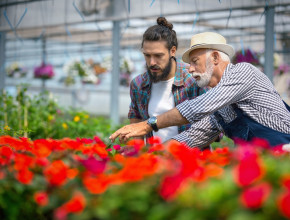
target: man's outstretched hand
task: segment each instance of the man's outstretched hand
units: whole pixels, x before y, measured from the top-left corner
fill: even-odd
[[[136,123],[128,125],[125,126],[119,129],[110,136],[109,139],[112,141],[110,142],[114,142],[117,137],[119,137],[120,142],[126,142],[129,138],[134,137],[143,136],[150,132],[152,130],[151,126],[147,124],[147,121],[143,121],[143,122]]]

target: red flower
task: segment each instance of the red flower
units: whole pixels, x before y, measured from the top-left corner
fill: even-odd
[[[181,176],[183,175],[178,174],[177,175],[171,176],[166,176],[161,183],[160,194],[165,200],[170,200],[175,198],[175,197],[181,189],[182,184],[184,181],[184,177]]]
[[[129,146],[130,146],[134,147],[137,152],[143,148],[145,144],[143,140],[139,139],[131,139],[133,140],[129,140],[127,144]]]
[[[290,192],[290,174],[283,176],[282,179],[282,185],[286,187],[288,191],[289,190]]]
[[[44,171],[44,174],[47,180],[51,185],[60,186],[66,183],[68,176],[68,167],[63,161],[59,160],[52,162]]]
[[[158,165],[158,160],[156,156],[151,154],[144,154],[136,158],[134,157],[127,157],[123,162],[124,167],[117,173],[112,175],[112,178],[114,178],[115,183],[132,182],[138,181],[142,180],[145,176],[150,176],[156,173],[159,163]]]
[[[157,137],[154,136],[149,138],[148,139],[148,144],[153,145],[157,144],[161,144],[162,142],[161,138],[156,136]]]
[[[157,151],[164,151],[165,149],[164,145],[162,144],[156,144],[152,146],[151,146],[148,151],[148,153],[151,153]]]
[[[286,218],[290,218],[290,192],[288,189],[288,191],[282,194],[278,199],[278,207],[280,211]]]
[[[252,139],[251,142],[252,145],[255,146],[265,149],[270,149],[270,147],[269,143],[266,139],[256,138],[256,137]]]
[[[34,158],[31,157],[24,154],[15,154],[14,165],[14,169],[16,170],[20,170],[26,167],[32,167],[34,164]]]
[[[49,199],[47,193],[42,191],[39,191],[34,194],[34,199],[36,203],[40,206],[46,206],[48,203]]]
[[[97,136],[95,136],[94,139],[95,142],[102,147],[105,148],[107,147],[105,143]]]
[[[33,150],[34,154],[38,157],[47,157],[51,154],[50,141],[48,140],[42,139],[38,139],[40,140],[35,140],[34,143]]]
[[[1,136],[0,139],[0,145],[8,145],[15,149],[16,150],[31,150],[31,143],[28,139],[22,138],[20,140],[9,136]]]
[[[80,149],[81,145],[82,147],[82,142],[70,139],[71,138],[65,138],[60,141],[61,145],[62,148],[65,149],[77,150]]]
[[[28,168],[24,168],[20,170],[19,170],[16,175],[17,180],[23,184],[30,184],[32,180],[34,175],[33,174]]]
[[[80,142],[84,144],[91,144],[95,141],[94,140],[85,138],[76,138],[76,141]]]
[[[237,157],[240,161],[240,163],[233,170],[234,174],[234,178],[237,184],[241,186],[245,186],[249,185],[258,180],[262,178],[265,172],[265,170],[257,152],[256,151],[253,147],[239,147],[237,150]]]
[[[121,146],[119,145],[115,145],[112,147],[116,150],[120,150],[121,148]]]
[[[112,182],[112,178],[108,177],[107,175],[101,174],[96,177],[92,177],[88,176],[83,179],[83,183],[84,185],[90,193],[95,194],[100,194],[106,191],[108,187]]]
[[[240,198],[242,203],[246,208],[255,209],[260,208],[267,199],[269,196],[272,189],[271,185],[268,183],[260,183],[260,184],[253,186],[252,186],[248,188],[243,191]]]
[[[13,154],[13,150],[9,147],[7,146],[4,146],[0,147],[0,165],[7,165],[10,161],[11,158]]]
[[[72,198],[68,202],[63,205],[64,209],[69,213],[77,213],[82,212],[85,207],[86,203],[86,202],[85,198],[81,192],[76,192]]]
[[[0,170],[0,180],[4,179],[6,175],[4,171]]]
[[[169,175],[164,178],[161,184],[160,194],[164,199],[169,200],[174,198],[181,189],[181,186],[184,186],[187,180],[191,179],[195,181],[200,181],[205,179],[205,173],[203,168],[199,165],[198,160],[200,153],[199,149],[190,149],[183,144],[178,143],[174,142],[169,142],[169,150],[172,155],[176,158],[179,163],[179,169],[176,170],[175,173]],[[177,167],[178,163],[173,162],[172,166]]]
[[[49,160],[46,158],[36,158],[35,163],[35,164],[39,166],[44,167],[50,164]]]
[[[70,213],[81,213],[84,209],[86,205],[86,201],[85,198],[81,192],[76,192],[72,198],[66,203],[64,204],[55,211],[54,215],[55,219],[61,220],[65,220],[67,215]]]

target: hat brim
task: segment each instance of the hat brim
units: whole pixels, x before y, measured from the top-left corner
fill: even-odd
[[[203,48],[207,49],[211,49],[220,51],[226,53],[230,58],[231,59],[234,55],[235,51],[234,51],[233,47],[227,44],[203,44],[205,45],[200,45],[194,46],[187,50],[183,53],[182,58],[183,62],[188,63],[190,63],[189,58],[189,54],[194,50]]]

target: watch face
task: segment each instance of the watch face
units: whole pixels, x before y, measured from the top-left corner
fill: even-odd
[[[148,122],[151,124],[155,124],[157,120],[157,118],[156,117],[153,117],[149,118]]]

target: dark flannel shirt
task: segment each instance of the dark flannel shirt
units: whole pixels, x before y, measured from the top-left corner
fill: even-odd
[[[151,85],[152,83],[148,72],[142,73],[144,74],[139,75],[132,80],[130,86],[130,91],[131,103],[129,108],[128,119],[134,119],[147,120],[149,117],[148,110],[148,106],[151,93]],[[186,100],[189,100],[195,98],[200,95],[205,93],[209,89],[203,88],[198,87],[194,79],[188,71],[189,65],[184,63],[178,62],[177,60],[177,66],[174,81],[172,87],[172,92],[174,96],[174,102],[176,106]],[[178,132],[180,133],[190,128],[190,124],[178,126]],[[149,137],[153,135],[151,134],[146,136]]]

